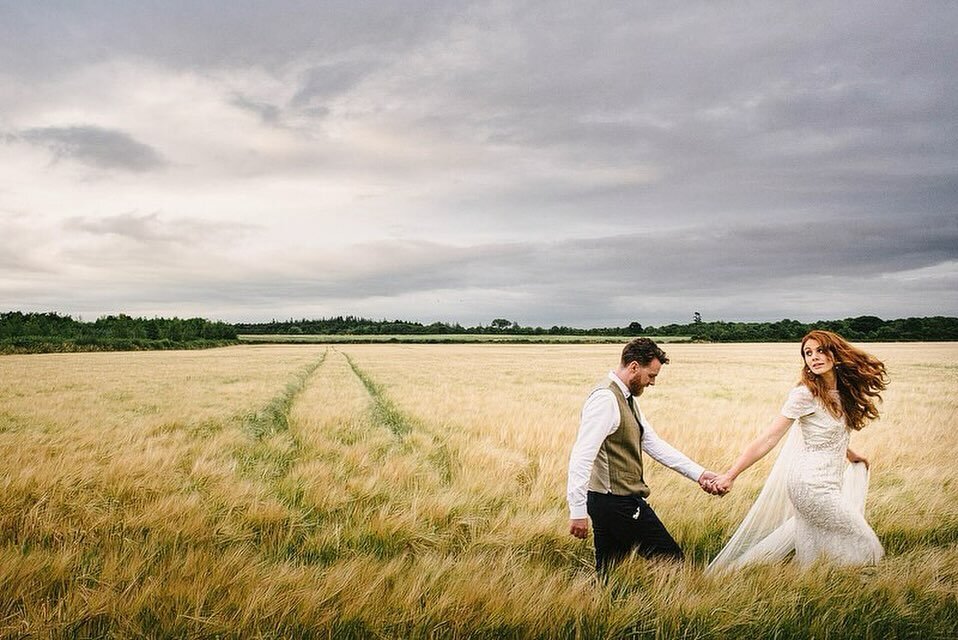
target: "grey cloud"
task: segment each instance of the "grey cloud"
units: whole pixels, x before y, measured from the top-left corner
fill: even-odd
[[[513,290],[549,298],[549,305],[561,304],[568,294],[580,306],[584,295],[599,299],[639,295],[666,296],[680,291],[689,296],[717,297],[779,287],[786,291],[804,278],[853,277],[875,278],[958,260],[958,219],[942,217],[931,227],[918,227],[905,220],[886,223],[858,220],[836,221],[830,224],[774,223],[744,227],[704,227],[672,232],[636,234],[605,238],[536,243],[527,242],[456,247],[427,243],[380,243],[350,248],[357,265],[373,265],[332,272],[320,261],[313,270],[315,277],[282,280],[251,278],[260,295],[354,298],[400,295],[439,289],[464,290],[471,288]]]
[[[868,313],[890,318],[913,315],[917,304],[929,314],[958,314],[952,294],[958,282],[958,222],[952,217],[938,219],[932,227],[918,227],[904,220],[881,223],[865,220],[838,221],[831,225],[780,223],[729,228],[709,227],[557,242],[515,242],[462,247],[429,242],[378,242],[350,247],[351,263],[345,266],[332,255],[294,268],[277,260],[271,273],[252,264],[244,272],[214,272],[189,266],[210,261],[193,253],[186,263],[169,266],[188,279],[165,278],[162,285],[142,287],[157,274],[122,268],[123,279],[111,282],[111,292],[121,291],[129,305],[154,313],[167,308],[205,308],[220,316],[228,308],[235,321],[306,314],[308,309],[323,308],[327,314],[360,312],[375,316],[477,323],[504,316],[526,324],[600,326],[637,320],[645,324],[661,324],[689,318],[694,309],[710,319],[749,320],[792,318],[808,321]],[[118,228],[133,237],[157,235],[141,229],[142,219],[129,230],[117,221],[96,228],[102,231]]]
[[[271,125],[276,125],[280,123],[281,113],[281,109],[277,106],[269,103],[253,101],[243,95],[235,94],[230,101],[232,105],[258,116],[263,123]]]
[[[183,218],[166,219],[158,212],[143,214],[131,212],[98,218],[80,217],[67,218],[63,223],[63,227],[66,231],[73,232],[79,231],[96,236],[110,236],[134,241],[146,245],[191,245],[198,244],[212,237],[225,241],[249,232],[253,227],[236,223],[221,225],[198,219]]]
[[[81,3],[42,0],[28,4],[6,3],[0,9],[0,57],[9,61],[10,69],[30,77],[40,74],[51,76],[67,73],[75,68],[116,57],[143,57],[177,68],[230,68],[254,66],[280,70],[305,55],[320,59],[341,54],[345,50],[375,50],[385,54],[402,50],[442,25],[461,8],[456,3],[437,0],[412,0],[398,4],[384,3],[374,0],[335,0],[319,3],[291,0],[272,3],[198,2],[187,0]]]
[[[575,258],[575,269],[595,276],[597,280],[612,278],[621,264],[633,264],[642,275],[640,286],[643,290],[697,292],[746,290],[767,283],[813,276],[873,276],[937,264],[958,258],[958,221],[954,217],[940,219],[932,227],[916,226],[907,220],[880,222],[869,220],[842,219],[825,222],[779,222],[755,225],[689,229],[670,233],[618,238],[609,241],[571,242],[568,250]]]
[[[82,126],[35,128],[21,131],[18,137],[25,141],[49,149],[57,159],[63,158],[72,159],[100,169],[119,169],[135,172],[143,172],[163,168],[167,163],[156,150],[121,131],[86,125]]]
[[[437,85],[452,97],[442,104],[440,123],[432,111],[423,117],[424,132],[440,127],[448,137],[466,139],[480,131],[491,145],[514,145],[520,153],[544,152],[574,163],[622,166],[653,163],[666,176],[656,189],[637,191],[641,201],[664,204],[685,199],[686,191],[702,191],[704,204],[736,208],[739,190],[766,184],[767,195],[754,203],[759,210],[782,204],[792,207],[810,192],[822,193],[822,179],[831,171],[843,171],[841,184],[827,185],[836,200],[865,189],[874,176],[929,175],[957,162],[958,88],[951,75],[940,73],[958,53],[958,44],[950,35],[956,22],[953,7],[913,16],[913,11],[899,6],[854,3],[822,8],[828,15],[771,5],[743,12],[697,4],[677,14],[643,10],[587,13],[593,8],[553,12],[533,3],[508,16],[510,28],[524,35],[521,47],[493,47],[500,32],[493,28],[475,37],[487,56],[483,65],[463,70],[453,66]],[[863,210],[888,211],[882,196],[861,205]],[[787,176],[785,188],[779,188],[780,176]],[[546,191],[563,185],[544,185]]]
[[[839,221],[829,226],[789,223],[730,228],[703,228],[559,242],[527,242],[458,247],[426,243],[377,243],[351,249],[357,263],[374,262],[374,267],[328,273],[319,262],[312,277],[264,277],[249,273],[244,282],[223,286],[226,305],[246,301],[250,309],[303,308],[321,301],[342,310],[381,309],[378,315],[475,323],[504,315],[528,324],[598,326],[637,320],[649,325],[677,321],[697,310],[709,317],[734,320],[795,318],[807,321],[872,313],[888,318],[914,315],[914,305],[923,304],[931,313],[954,314],[958,309],[948,294],[958,282],[958,272],[951,265],[958,264],[958,220],[944,217],[928,228],[916,227],[905,220],[882,223],[858,220]],[[938,265],[943,270],[937,275],[919,278],[916,271]],[[434,297],[439,301],[434,308],[422,307],[422,300]]]
[[[343,93],[357,85],[371,70],[380,66],[379,62],[361,61],[346,61],[342,62],[324,64],[308,69],[304,76],[301,87],[291,100],[291,104],[298,107],[311,106],[322,108],[324,101]],[[314,104],[318,100],[320,104]]]
[[[215,3],[173,2],[163,6],[119,4],[101,17],[89,8],[60,7],[45,19],[13,14],[10,38],[47,41],[55,34],[69,38],[105,30],[116,36],[90,39],[117,43],[113,52],[131,51],[187,67],[265,65],[289,68],[291,62],[310,65],[291,104],[326,116],[325,100],[349,90],[376,69],[392,81],[379,87],[381,103],[399,111],[390,126],[422,138],[516,146],[518,153],[545,153],[561,162],[622,166],[653,164],[672,177],[650,195],[662,203],[682,198],[685,188],[704,190],[706,203],[734,202],[736,182],[774,182],[776,174],[788,172],[790,183],[814,187],[824,166],[830,169],[892,157],[908,148],[915,153],[904,166],[918,176],[928,171],[928,162],[955,164],[958,87],[946,70],[958,53],[956,7],[947,3],[922,11],[892,3],[857,2],[818,6],[814,12],[802,5],[776,5],[689,3],[679,11],[653,3],[616,4],[602,3],[476,5],[472,3],[405,3],[397,9],[374,2],[243,6],[220,11]],[[249,101],[244,105],[268,122],[277,116],[277,106]],[[422,96],[430,97],[429,109],[416,111]],[[44,55],[59,47],[31,47]]]
[[[95,219],[76,217],[67,219],[62,226],[68,231],[81,231],[97,235],[111,235],[123,237],[145,243],[179,241],[185,237],[183,232],[175,230],[161,223],[159,214],[154,212],[150,214],[138,215],[134,213],[127,213]]]

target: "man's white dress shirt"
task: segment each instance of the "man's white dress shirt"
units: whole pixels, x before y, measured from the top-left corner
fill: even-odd
[[[570,456],[567,489],[567,496],[571,519],[587,518],[586,501],[593,465],[608,463],[604,460],[597,460],[597,454],[604,440],[618,428],[621,418],[617,402],[611,389],[599,389],[592,393],[583,406],[578,434]],[[705,469],[660,438],[642,413],[637,400],[633,400],[642,427],[641,450],[657,461],[696,482]],[[632,393],[613,371],[609,371],[608,377],[620,387],[627,400]],[[607,468],[605,473],[598,474],[601,479],[608,479]],[[605,486],[605,491],[610,493],[610,486]]]

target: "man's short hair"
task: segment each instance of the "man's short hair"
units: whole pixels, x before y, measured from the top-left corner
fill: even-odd
[[[648,366],[654,359],[658,359],[663,365],[670,363],[666,354],[653,340],[643,337],[635,338],[625,345],[622,352],[621,365],[626,366],[634,361],[638,362],[641,366]]]

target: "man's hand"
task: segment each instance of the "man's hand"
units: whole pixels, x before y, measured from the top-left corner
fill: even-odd
[[[570,534],[579,539],[586,539],[589,533],[589,522],[588,518],[583,518],[579,519],[570,519]]]
[[[728,488],[721,489],[715,484],[718,477],[714,472],[706,470],[699,476],[698,483],[703,490],[713,495],[723,496],[728,492]]]

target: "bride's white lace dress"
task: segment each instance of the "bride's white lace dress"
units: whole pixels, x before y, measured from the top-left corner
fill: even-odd
[[[882,546],[864,517],[864,504],[868,481],[868,472],[863,464],[847,464],[846,455],[850,433],[843,420],[832,416],[803,384],[791,390],[781,414],[795,420],[765,486],[745,519],[726,546],[707,568],[708,573],[749,565],[782,561],[794,550],[797,564],[805,566],[821,558],[843,565],[875,564],[884,554]]]

